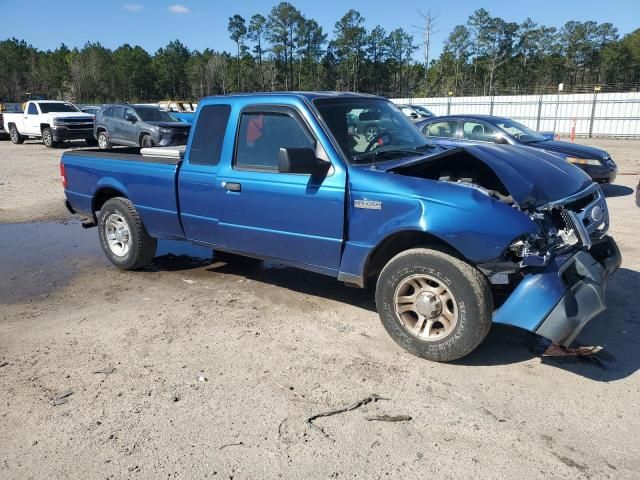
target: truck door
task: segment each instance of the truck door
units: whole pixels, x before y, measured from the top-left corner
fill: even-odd
[[[317,125],[310,127],[292,107],[249,107],[241,111],[239,130],[237,121],[229,122],[231,106],[226,104],[209,104],[199,110],[187,150],[187,157],[179,172],[178,183],[182,225],[188,239],[228,250],[311,265],[326,273],[336,272],[339,266],[343,235],[346,174],[343,165],[335,165],[325,178],[313,178],[309,175],[281,174],[277,170],[279,147],[313,146],[322,132]]]
[[[286,106],[252,106],[244,108],[240,115],[235,149],[230,161],[221,163],[216,187],[224,193],[220,195],[219,230],[224,246],[232,250],[316,267],[321,271],[337,271],[339,267],[343,237],[346,172],[341,168],[333,167],[326,176],[319,177],[303,174],[279,173],[278,168],[280,148],[300,147],[315,149],[319,141],[311,126],[294,107]]]
[[[20,132],[28,135],[40,135],[40,120],[38,108],[35,102],[28,102],[27,107],[24,113],[24,132]]]

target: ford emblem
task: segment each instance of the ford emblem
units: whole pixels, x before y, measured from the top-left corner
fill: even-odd
[[[597,205],[591,210],[590,215],[591,217],[594,222],[600,222],[603,218],[604,214],[603,209],[599,206]]]

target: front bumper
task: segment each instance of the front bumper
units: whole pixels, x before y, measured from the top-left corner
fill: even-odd
[[[186,145],[188,140],[189,131],[176,130],[176,131],[169,133],[160,133],[155,141],[156,145],[161,146],[171,146]]]
[[[66,126],[52,126],[51,129],[54,142],[55,141],[61,141],[79,139],[94,139],[93,127],[87,128],[69,128]]]
[[[586,165],[576,165],[585,171],[591,178],[595,182],[603,184],[612,183],[615,181],[617,174],[617,167],[609,165],[598,166]]]
[[[526,275],[506,301],[494,314],[493,323],[508,324],[523,328],[566,346],[570,345],[586,324],[605,309],[605,291],[607,278],[617,270],[621,263],[621,254],[615,242],[611,237],[605,236],[602,240],[595,242],[588,251],[582,250],[572,255],[562,255],[557,257],[539,272]]]

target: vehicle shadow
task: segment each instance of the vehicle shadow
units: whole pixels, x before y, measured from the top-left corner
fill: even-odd
[[[622,267],[610,280],[607,291],[608,309],[586,326],[572,346],[603,346],[603,350],[594,355],[557,357],[542,356],[551,342],[530,332],[504,325],[494,325],[486,339],[479,348],[466,357],[454,363],[459,365],[476,366],[508,365],[525,361],[538,357],[544,365],[562,369],[596,381],[609,382],[628,377],[640,369],[640,353],[637,348],[637,341],[640,336],[640,304],[634,300],[634,292],[640,291],[640,272]],[[199,268],[208,273],[233,275],[299,293],[344,303],[372,312],[376,311],[373,291],[348,287],[328,276],[300,270],[275,263],[258,261],[241,257],[211,256],[211,251],[200,247],[190,247],[179,254],[167,253],[155,258],[152,270],[176,271]],[[167,245],[166,250],[178,252],[174,245]]]
[[[550,341],[531,333],[510,326],[494,325],[485,341],[476,351],[456,363],[463,365],[482,365],[487,366],[517,363],[539,356],[543,364],[559,368],[596,381],[609,382],[629,377],[640,369],[640,352],[637,347],[640,336],[640,306],[634,297],[640,289],[640,272],[630,269],[622,268],[610,279],[607,290],[608,309],[588,324],[580,334],[572,346],[602,346],[603,350],[595,355],[554,357],[550,356],[542,356]]]
[[[373,290],[368,289],[352,288],[347,287],[342,283],[331,277],[270,262],[263,262],[251,260],[234,259],[227,262],[215,262],[215,256],[214,261],[206,270],[215,273],[222,273],[242,276],[250,280],[278,287],[302,294],[319,297],[347,304],[373,312],[376,312]]]
[[[611,198],[625,196],[635,193],[632,188],[626,186],[614,184],[606,184],[601,186],[601,187],[606,198]]]

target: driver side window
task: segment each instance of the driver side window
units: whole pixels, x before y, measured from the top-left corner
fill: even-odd
[[[455,138],[457,129],[458,123],[457,121],[440,121],[434,123],[428,124],[424,127],[422,131],[424,135],[428,137],[451,138]]]
[[[315,149],[315,142],[298,119],[288,113],[280,112],[245,112],[241,116],[236,149],[235,167],[242,169],[278,171],[280,148],[306,148]]]
[[[463,128],[463,138],[468,140],[488,142],[494,142],[496,137],[496,130],[492,128],[488,125],[483,123],[475,122],[465,122]]]

